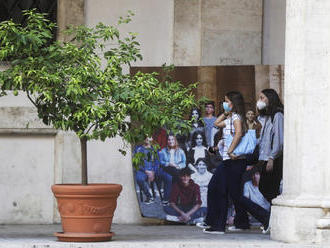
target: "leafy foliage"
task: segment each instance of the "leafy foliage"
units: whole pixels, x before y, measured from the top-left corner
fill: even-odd
[[[104,140],[118,135],[124,138],[128,143],[135,143],[143,140],[145,136],[150,136],[157,128],[164,126],[175,133],[189,129],[189,121],[183,120],[185,115],[196,105],[192,90],[196,84],[185,87],[179,82],[159,81],[155,73],[145,73],[139,72],[134,75],[124,74],[123,67],[128,66],[133,62],[142,59],[135,33],[129,33],[125,38],[121,36],[118,28],[100,23],[93,29],[85,26],[71,27],[65,32],[73,39],[69,42],[52,41],[52,30],[56,25],[47,20],[43,14],[37,13],[33,10],[24,11],[28,18],[27,24],[22,26],[11,21],[5,21],[0,24],[0,60],[4,61],[13,58],[10,69],[0,74],[0,86],[3,95],[8,90],[23,90],[31,101],[37,108],[39,116],[46,125],[53,125],[56,129],[72,130],[81,138]],[[129,13],[126,18],[120,18],[118,26],[129,22],[133,14]]]

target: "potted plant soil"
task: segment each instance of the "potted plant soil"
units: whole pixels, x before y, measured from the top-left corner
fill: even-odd
[[[5,95],[8,90],[22,90],[37,109],[38,115],[46,125],[50,125],[57,129],[74,131],[80,139],[82,163],[82,184],[53,185],[52,190],[57,200],[63,228],[63,233],[55,233],[59,240],[66,241],[103,241],[110,240],[113,235],[110,231],[112,218],[116,207],[116,201],[122,189],[122,185],[112,184],[88,184],[87,167],[87,141],[94,139],[104,140],[118,136],[122,137],[127,143],[134,144],[151,135],[157,128],[165,126],[170,130],[176,133],[189,128],[189,123],[183,120],[185,115],[195,104],[192,88],[196,86],[185,87],[179,82],[159,81],[156,74],[151,74],[138,72],[134,75],[125,74],[123,68],[133,62],[142,58],[135,33],[130,33],[122,38],[117,27],[122,24],[130,21],[132,12],[125,18],[120,18],[117,26],[110,26],[99,23],[95,28],[89,28],[85,26],[70,27],[66,32],[72,41],[62,43],[53,40],[52,32],[56,25],[47,20],[44,14],[36,13],[33,9],[23,13],[28,17],[25,25],[16,24],[11,21],[5,21],[0,24],[0,61],[10,61],[10,68],[0,73],[1,94]]]

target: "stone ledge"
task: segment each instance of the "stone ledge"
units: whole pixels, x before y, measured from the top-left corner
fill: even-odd
[[[30,135],[37,136],[54,136],[56,135],[58,131],[56,129],[48,128],[0,128],[0,136],[16,135],[19,136],[32,136]]]

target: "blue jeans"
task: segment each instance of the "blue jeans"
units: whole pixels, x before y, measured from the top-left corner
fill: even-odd
[[[207,201],[208,209],[206,218],[205,222],[213,228],[221,231],[225,231],[226,222],[227,218],[228,206],[228,194],[233,201],[235,209],[236,215],[234,221],[235,227],[245,229],[249,228],[249,222],[247,213],[241,203],[242,189],[242,176],[246,168],[246,159],[240,159],[238,160],[227,160],[223,161],[223,166],[218,166],[213,176],[210,181],[208,186]]]
[[[164,193],[163,200],[165,201],[169,201],[170,194],[171,190],[172,182],[172,176],[164,171],[162,168],[159,168],[156,172],[156,178],[157,182],[161,184],[163,181],[164,187]]]
[[[206,213],[206,209],[205,207],[201,207],[191,216],[191,220],[198,219],[196,218],[204,217]],[[170,214],[168,215],[180,216],[180,215],[175,209],[170,206],[164,206],[164,209],[165,213]],[[181,210],[186,213],[192,209],[194,207],[192,206],[183,206],[177,205],[177,207]]]
[[[144,171],[138,170],[136,173],[136,180],[139,187],[141,191],[145,194],[147,198],[151,198],[150,190],[148,182],[148,178]]]

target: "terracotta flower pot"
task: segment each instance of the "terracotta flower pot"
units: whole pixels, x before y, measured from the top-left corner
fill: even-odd
[[[73,184],[62,184],[60,185],[53,185],[52,190],[57,200],[59,212],[60,212],[62,223],[63,233],[55,233],[59,240],[69,242],[85,242],[106,241],[111,240],[113,233],[110,232],[113,216],[117,203],[117,199],[122,189],[122,186],[118,184],[91,184],[87,185]]]

